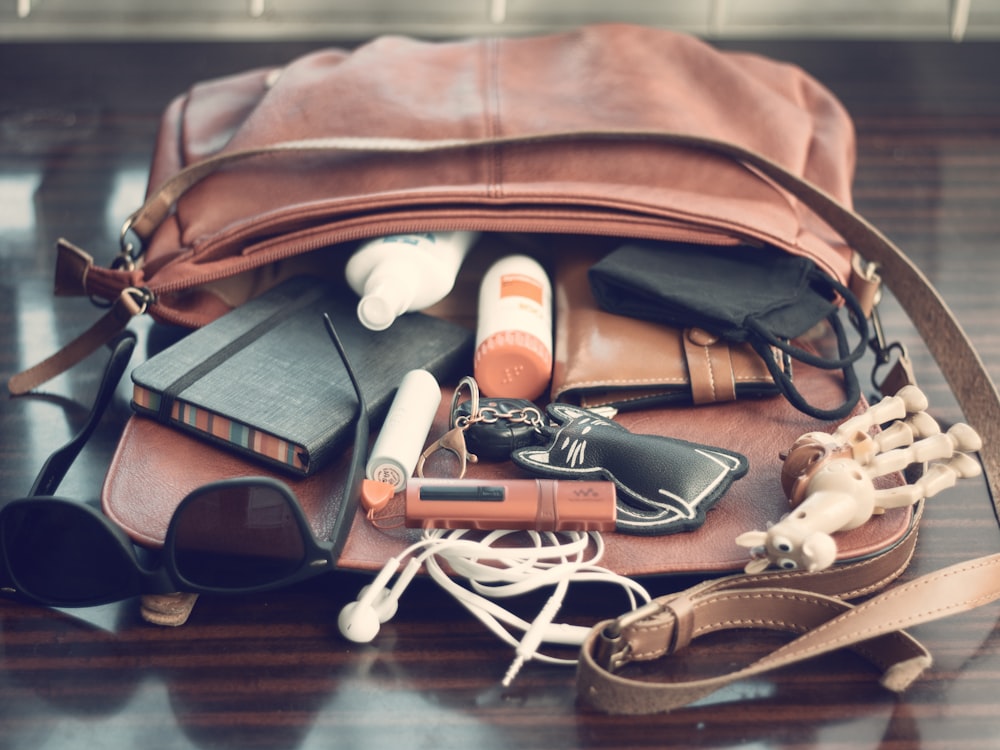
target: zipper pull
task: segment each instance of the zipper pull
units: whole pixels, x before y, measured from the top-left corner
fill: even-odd
[[[154,299],[148,289],[130,287],[123,290],[104,315],[92,326],[48,358],[28,369],[14,375],[8,381],[8,389],[11,395],[22,395],[68,370],[125,330],[132,318],[145,312]]]

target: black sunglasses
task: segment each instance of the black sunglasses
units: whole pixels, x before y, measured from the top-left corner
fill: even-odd
[[[141,595],[182,590],[194,593],[246,593],[283,587],[333,569],[342,551],[359,504],[370,427],[368,409],[356,375],[330,319],[324,315],[325,326],[353,385],[357,403],[353,448],[345,490],[328,541],[317,541],[294,494],[284,483],[265,477],[234,478],[196,488],[180,502],[171,519],[157,565],[144,565],[133,543],[117,525],[90,505],[51,496],[99,422],[125,370],[135,344],[135,334],[128,333],[116,341],[91,411],[81,431],[47,460],[27,497],[9,501],[0,508],[0,592],[49,606],[66,607],[94,606]]]

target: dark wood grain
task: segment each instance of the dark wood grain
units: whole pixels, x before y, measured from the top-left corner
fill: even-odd
[[[848,655],[831,656],[730,688],[675,714],[644,718],[605,717],[576,707],[570,670],[530,664],[509,690],[498,687],[512,654],[443,594],[419,584],[404,597],[400,613],[370,646],[349,645],[336,634],[336,614],[365,580],[346,572],[278,593],[242,598],[202,598],[190,622],[178,630],[152,627],[140,621],[135,601],[70,614],[0,600],[0,745],[7,748],[116,747],[184,748],[325,747],[503,748],[644,747],[864,747],[978,749],[1000,747],[1000,640],[995,631],[998,605],[912,630],[935,654],[935,666],[901,698],[881,690],[868,666]],[[5,378],[75,335],[98,314],[84,301],[52,298],[53,240],[64,234],[107,263],[116,250],[118,224],[140,200],[159,112],[171,97],[196,80],[288,59],[318,44],[10,44],[0,47],[0,339],[0,370]],[[1000,373],[1000,250],[1000,84],[995,76],[1000,50],[995,44],[726,42],[726,46],[750,49],[803,65],[841,97],[856,118],[858,132],[857,207],[910,252],[953,306],[995,377]],[[102,366],[96,357],[45,387],[45,396],[0,400],[0,485],[6,498],[25,493],[44,457],[80,427]],[[1000,534],[984,485],[974,481],[929,503],[910,577],[1000,549]],[[96,499],[115,439],[129,410],[124,385],[100,430],[59,491],[63,496]],[[937,416],[948,422],[961,418],[957,407],[904,317],[890,300],[883,314],[890,335],[908,344]],[[701,662],[731,667],[750,660],[774,640],[729,637],[698,646]],[[594,592],[574,598],[569,611],[582,624],[620,611],[622,603]],[[677,581],[649,581],[654,591],[666,591]]]

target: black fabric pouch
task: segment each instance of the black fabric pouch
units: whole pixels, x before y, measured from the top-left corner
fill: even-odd
[[[686,243],[638,242],[619,247],[589,268],[589,282],[598,305],[608,312],[680,327],[697,326],[735,343],[748,342],[762,358],[783,395],[800,411],[820,419],[842,419],[859,400],[860,390],[853,364],[864,355],[868,336],[866,318],[853,292],[818,268],[811,260],[775,248],[739,246],[711,247]],[[773,346],[791,358],[822,369],[843,371],[846,400],[838,407],[824,408],[808,403],[773,356]],[[790,343],[824,320],[828,321],[837,341],[837,355],[826,357]],[[852,349],[840,313],[840,299],[848,309],[850,322],[861,339]]]

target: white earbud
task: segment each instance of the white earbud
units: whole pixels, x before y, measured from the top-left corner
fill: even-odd
[[[389,593],[385,588],[400,562],[397,558],[391,558],[372,582],[363,589],[356,600],[345,605],[338,616],[338,628],[344,637],[354,642],[363,643],[372,641],[379,631],[381,623],[377,609],[377,604],[384,600]]]
[[[341,633],[347,639],[357,643],[366,643],[372,641],[378,633],[381,625],[376,612],[371,606],[363,606],[361,600],[356,600],[344,606],[338,617],[338,626]]]
[[[394,586],[391,588],[383,588],[379,591],[375,592],[370,604],[371,608],[375,611],[379,623],[384,624],[394,617],[398,609],[399,596],[393,596]],[[370,584],[363,587],[359,592],[358,599],[364,598],[372,587]]]
[[[338,627],[342,635],[349,640],[359,643],[371,642],[379,632],[381,624],[387,622],[397,613],[399,599],[405,588],[415,575],[420,563],[412,558],[391,589],[387,585],[389,580],[398,568],[399,558],[391,558],[371,583],[362,588],[356,600],[345,605],[338,616]]]

